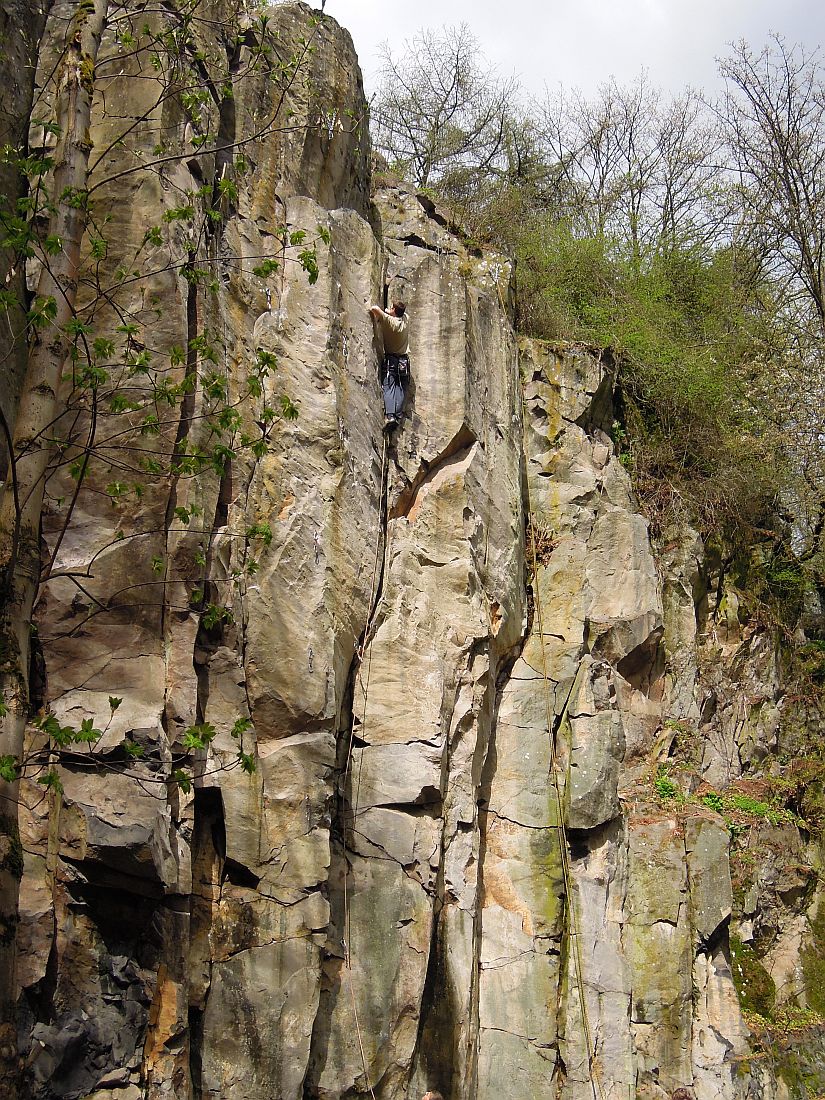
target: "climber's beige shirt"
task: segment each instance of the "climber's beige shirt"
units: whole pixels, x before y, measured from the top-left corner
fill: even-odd
[[[379,317],[381,323],[385,354],[404,355],[409,354],[408,317],[407,313],[399,317],[381,310]]]

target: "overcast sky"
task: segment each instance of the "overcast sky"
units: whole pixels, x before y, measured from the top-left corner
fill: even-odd
[[[726,52],[726,43],[743,38],[753,46],[762,46],[771,30],[783,34],[788,40],[816,47],[825,41],[825,0],[408,0],[327,0],[326,10],[352,33],[369,94],[374,88],[378,46],[386,39],[394,53],[419,29],[467,22],[480,43],[487,58],[504,74],[517,74],[527,91],[540,96],[545,85],[575,85],[589,93],[612,74],[622,83],[631,83],[644,67],[653,84],[676,92],[687,84],[707,91],[717,82],[715,58]]]

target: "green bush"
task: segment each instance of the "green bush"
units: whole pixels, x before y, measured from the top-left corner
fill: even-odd
[[[725,807],[724,798],[716,792],[710,792],[701,798],[702,804],[720,814],[722,814]]]
[[[798,825],[802,822],[791,810],[774,802],[770,803],[739,792],[734,792],[724,795],[714,792],[709,792],[699,799],[703,805],[726,817],[728,827],[733,836],[740,835],[749,827],[749,823],[730,820],[728,815],[737,814],[768,821],[771,825],[792,824]]]
[[[651,510],[683,506],[709,530],[722,531],[763,520],[780,486],[782,465],[777,459],[778,441],[769,430],[753,392],[752,366],[761,349],[763,312],[754,306],[752,285],[744,277],[750,266],[730,249],[707,256],[698,248],[684,248],[642,259],[628,257],[609,239],[576,237],[566,225],[533,220],[515,230],[518,324],[524,332],[553,341],[568,340],[611,350],[617,366],[622,421],[632,444],[622,455]]]
[[[680,792],[677,784],[666,774],[660,774],[653,780],[653,786],[656,793],[662,800],[671,800],[677,798]]]

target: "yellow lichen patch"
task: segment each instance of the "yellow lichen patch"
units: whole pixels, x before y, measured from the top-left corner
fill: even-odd
[[[181,1031],[182,1019],[183,992],[180,984],[170,978],[166,967],[162,963],[158,972],[158,984],[149,1014],[149,1024],[144,1049],[145,1064],[147,1071],[151,1071],[155,1064],[167,1058],[167,1046],[172,1038]]]
[[[495,904],[507,911],[518,915],[521,919],[522,932],[528,935],[533,935],[533,919],[529,908],[521,898],[508,874],[500,867],[492,866],[486,870],[484,887],[485,893],[485,907]]]
[[[490,624],[491,632],[495,638],[498,634],[503,621],[503,617],[499,602],[495,600],[490,604]]]

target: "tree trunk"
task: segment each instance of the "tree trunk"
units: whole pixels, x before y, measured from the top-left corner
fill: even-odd
[[[30,621],[40,573],[40,520],[52,425],[60,413],[59,390],[68,350],[66,327],[74,312],[81,243],[87,219],[84,195],[88,186],[89,136],[95,65],[109,0],[79,0],[56,79],[56,120],[60,131],[55,158],[52,217],[48,232],[62,240],[62,251],[43,268],[37,291],[38,299],[54,299],[56,311],[52,319],[33,331],[14,433],[14,477],[7,477],[0,508],[0,687],[7,710],[0,733],[0,754],[21,758],[28,709]],[[18,829],[17,784],[0,783],[0,1100],[17,1098],[18,1063],[15,1016],[15,939],[22,858]]]
[[[0,80],[0,146],[25,151],[33,95],[38,49],[50,0],[4,0],[0,5],[0,59],[5,73],[14,74],[14,79]],[[17,299],[17,303],[8,303],[0,330],[0,411],[7,425],[13,430],[16,405],[26,368],[25,307],[25,265],[17,262],[13,250],[0,247],[0,284]],[[26,181],[16,164],[0,162],[0,201],[9,213],[14,213],[16,200],[27,192]],[[8,459],[7,439],[4,429],[0,438],[0,481],[4,480]]]

